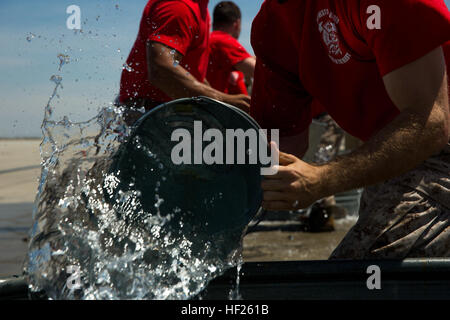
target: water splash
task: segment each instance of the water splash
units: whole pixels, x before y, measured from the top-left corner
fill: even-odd
[[[69,63],[70,61],[70,57],[67,55],[60,53],[61,54],[57,54],[59,55],[57,56],[60,62],[59,64],[59,68],[58,71],[61,71],[61,69],[64,65]]]
[[[220,253],[230,251],[230,234],[219,234],[213,237],[202,235],[195,227],[179,218],[177,228],[167,227],[174,218],[180,215],[180,208],[169,212],[161,212],[161,204],[165,201],[158,194],[160,186],[166,182],[162,173],[165,167],[158,166],[152,174],[158,175],[159,182],[155,191],[153,211],[148,213],[142,208],[142,191],[134,189],[133,182],[122,191],[118,172],[111,172],[110,168],[113,157],[121,145],[130,138],[130,129],[124,120],[125,109],[111,104],[102,108],[97,116],[85,122],[75,123],[66,117],[59,120],[53,118],[53,101],[62,87],[63,76],[56,74],[49,79],[56,85],[45,108],[42,126],[43,140],[41,144],[42,168],[39,187],[33,211],[34,224],[31,231],[28,258],[25,264],[25,274],[32,292],[44,291],[50,299],[188,299],[197,296],[211,280],[233,266],[240,248],[238,242],[230,257]],[[79,271],[78,277],[79,285],[75,288],[69,284],[72,275],[67,272],[75,265]],[[58,55],[59,63],[58,72],[68,61],[70,56]],[[152,157],[157,157],[142,147],[137,139],[135,146]]]
[[[127,70],[129,72],[133,72],[134,70],[131,66],[126,63],[124,63],[122,67],[122,69]]]
[[[236,282],[234,288],[231,289],[228,296],[230,301],[231,300],[242,300],[243,298],[240,292],[240,280],[242,267],[244,263],[242,256],[243,255],[239,255],[237,256],[236,267],[237,271],[236,278]]]

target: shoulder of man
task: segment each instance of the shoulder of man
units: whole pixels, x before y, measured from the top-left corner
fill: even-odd
[[[229,34],[228,34],[224,32],[218,32],[216,31],[211,33],[211,43],[214,43],[223,47],[227,47],[239,49],[243,51],[247,51],[246,50],[239,41]]]
[[[344,3],[350,13],[350,18],[357,34],[365,42],[376,58],[382,77],[390,72],[416,60],[438,47],[450,41],[450,12],[443,0],[353,0]]]
[[[152,16],[159,13],[163,10],[165,11],[169,11],[173,14],[181,17],[187,15],[194,17],[198,22],[199,18],[198,6],[196,7],[195,3],[191,0],[150,0],[145,8],[144,13],[147,16]]]

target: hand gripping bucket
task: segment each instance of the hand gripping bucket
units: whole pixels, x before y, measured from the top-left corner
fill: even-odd
[[[231,142],[227,138],[227,130],[246,132],[250,129],[257,133],[262,128],[249,116],[235,107],[207,98],[182,99],[161,105],[144,115],[134,125],[129,139],[123,144],[115,155],[109,171],[118,176],[119,185],[110,197],[109,202],[115,202],[121,194],[131,191],[139,191],[142,211],[163,216],[171,214],[172,218],[163,226],[177,232],[181,231],[180,226],[190,225],[188,229],[194,238],[205,239],[219,235],[241,235],[249,223],[259,211],[262,200],[261,171],[262,165],[259,160],[253,164],[246,158],[245,164],[236,164],[240,146],[235,139],[233,148],[225,148],[226,144]],[[202,141],[203,133],[210,129],[217,129],[223,134],[223,164],[206,164],[203,158],[200,164],[195,164],[194,153],[199,150],[203,151],[210,142]],[[175,131],[190,133],[191,164],[174,164],[173,151],[180,143],[181,139],[172,139]],[[248,138],[245,145],[245,152],[248,157],[259,150],[251,150]],[[201,122],[202,133],[199,135],[198,127]],[[234,161],[226,161],[227,158],[234,157]],[[265,147],[269,148],[264,137]],[[227,240],[235,241],[236,237]],[[233,157],[229,155],[233,149]],[[262,137],[258,134],[258,141]]]

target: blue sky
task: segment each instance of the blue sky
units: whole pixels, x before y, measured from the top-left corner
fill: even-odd
[[[58,74],[58,54],[62,53],[70,56],[70,63],[64,66],[61,73],[63,80],[63,89],[53,105],[56,119],[66,115],[73,121],[84,121],[96,115],[98,110],[113,100],[118,91],[121,70],[136,36],[141,14],[147,0],[18,0],[0,0],[0,41],[2,49],[0,53],[0,137],[41,137],[40,127],[46,104],[54,86],[49,80],[53,74]],[[251,22],[258,11],[263,0],[234,0],[243,11],[243,28],[241,38],[242,44],[251,52],[251,47],[249,43]],[[66,28],[66,8],[74,3],[80,7],[83,33],[76,33]],[[210,0],[210,11],[220,0]],[[450,0],[445,0],[448,6]]]

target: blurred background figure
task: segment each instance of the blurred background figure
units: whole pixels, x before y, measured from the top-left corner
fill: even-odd
[[[243,94],[248,95],[253,78],[255,64],[255,60],[238,41],[241,31],[241,12],[238,6],[234,3],[230,1],[223,1],[216,5],[213,15],[213,31],[210,38],[210,57],[207,76],[207,80],[213,88],[225,93],[232,94]]]
[[[310,161],[317,165],[322,165],[335,159],[339,154],[350,152],[355,146],[351,144],[351,137],[347,135],[323,108],[316,105],[313,111],[313,124],[310,129],[310,135],[319,135],[318,143],[310,144]],[[320,200],[313,206],[312,210],[308,210],[305,214],[300,215],[300,220],[305,223],[309,231],[315,232],[328,231],[333,231],[335,228],[335,219],[341,219],[346,217],[349,213],[347,209],[336,202],[336,198],[334,195]]]

